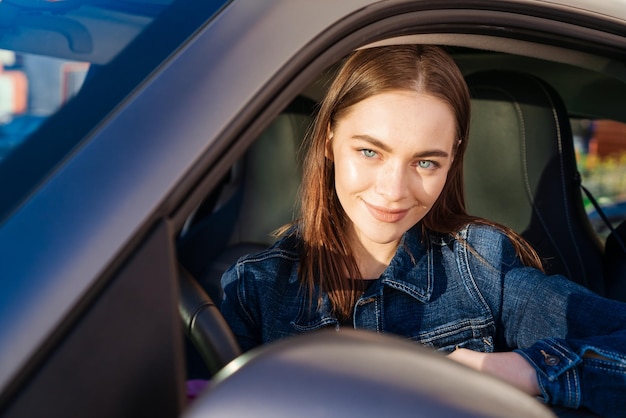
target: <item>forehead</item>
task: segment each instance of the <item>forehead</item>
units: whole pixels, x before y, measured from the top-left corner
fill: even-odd
[[[377,112],[382,114],[388,109],[395,107],[395,111],[402,110],[402,113],[410,114],[412,112],[442,111],[453,117],[454,111],[451,105],[446,101],[430,93],[413,90],[399,90],[386,91],[369,96],[350,106],[337,113],[337,120],[339,121],[356,113],[370,113]]]
[[[362,133],[378,133],[382,135],[389,135],[395,132],[403,132],[407,134],[432,131],[441,135],[450,130],[453,137],[456,130],[456,120],[451,106],[445,101],[430,94],[404,90],[395,90],[371,96],[351,106],[337,121],[337,129],[344,129],[371,131]]]

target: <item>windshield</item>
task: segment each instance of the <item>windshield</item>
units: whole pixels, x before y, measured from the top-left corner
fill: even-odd
[[[158,14],[162,12],[171,0],[99,2],[71,0],[51,2],[35,0],[5,0],[0,3],[0,162],[43,122],[80,90],[91,63],[107,64],[137,36]]]
[[[52,114],[79,90],[82,85],[89,68],[89,62],[70,61],[62,59],[7,50],[1,50],[0,55],[0,162],[27,137],[38,128],[42,121]]]
[[[0,0],[0,180],[4,188],[0,196],[0,224],[28,193],[118,105],[196,30],[213,16],[227,2],[220,0]]]
[[[157,16],[162,12],[171,0],[139,1],[118,1],[100,2],[71,0],[51,2],[19,0],[5,0],[0,3],[0,161],[36,129],[49,116],[80,90],[91,63],[106,65],[141,32]]]

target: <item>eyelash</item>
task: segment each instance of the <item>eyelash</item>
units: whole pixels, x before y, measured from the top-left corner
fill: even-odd
[[[365,157],[369,159],[373,158],[379,154],[377,152],[370,149],[362,148],[364,149],[359,149],[359,152]],[[367,155],[367,153],[371,153],[374,155]]]
[[[419,160],[416,165],[419,168],[430,170],[440,168],[441,165],[436,161],[430,160]],[[364,148],[358,150],[364,158],[371,159],[378,155],[378,152],[375,151],[370,149]],[[430,164],[430,166],[426,167],[422,167],[420,163],[426,162]],[[368,155],[366,154],[370,153],[373,155]]]
[[[417,166],[424,169],[431,170],[436,169],[440,167],[440,165],[438,162],[431,160],[420,160],[419,162],[418,160]],[[422,162],[426,162],[430,163],[430,166],[428,167],[423,167],[420,165]]]

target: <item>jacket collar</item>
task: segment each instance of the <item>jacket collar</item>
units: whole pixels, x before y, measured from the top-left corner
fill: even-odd
[[[429,301],[433,293],[434,274],[431,238],[428,234],[424,235],[421,232],[421,224],[418,224],[404,234],[398,247],[396,253],[390,263],[381,276],[381,283],[385,285],[403,292],[413,297],[422,302]]]

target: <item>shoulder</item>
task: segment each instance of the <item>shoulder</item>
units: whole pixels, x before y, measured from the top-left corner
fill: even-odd
[[[235,281],[254,281],[257,286],[264,282],[291,282],[297,280],[297,270],[300,260],[300,239],[295,235],[289,235],[280,239],[273,245],[267,249],[259,252],[248,254],[243,256],[225,272],[222,278],[222,286],[225,287],[229,284]]]
[[[486,241],[494,241],[499,245],[511,244],[510,240],[505,231],[493,225],[478,223],[469,223],[457,233],[469,242],[468,243],[474,244],[474,243],[478,244],[483,243]]]
[[[459,251],[470,254],[481,259],[494,266],[505,264],[510,265],[516,262],[517,256],[515,248],[511,240],[504,230],[492,225],[477,223],[470,223],[457,232],[455,238],[455,245]]]
[[[301,242],[299,237],[295,235],[289,235],[280,239],[269,248],[260,252],[246,255],[242,257],[238,260],[237,264],[244,266],[256,266],[261,267],[264,265],[270,265],[284,263],[298,263],[300,259],[300,254]]]
[[[479,246],[491,243],[498,246],[511,244],[510,240],[503,230],[489,224],[475,222],[467,224],[458,230],[450,233],[444,233],[428,231],[428,241],[432,243],[436,243],[440,245],[448,245],[456,243],[460,243],[469,244],[473,246]]]

